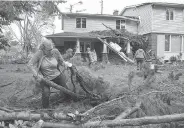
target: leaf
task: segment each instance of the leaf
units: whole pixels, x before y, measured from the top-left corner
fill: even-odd
[[[11,124],[9,124],[9,128],[19,128]]]

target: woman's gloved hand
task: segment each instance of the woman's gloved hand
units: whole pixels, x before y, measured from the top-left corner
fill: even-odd
[[[76,71],[75,66],[73,66],[69,67],[70,70],[72,75],[75,75]]]

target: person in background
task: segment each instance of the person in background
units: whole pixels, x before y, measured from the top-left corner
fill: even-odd
[[[42,81],[42,78],[44,78],[53,82],[66,88],[68,88],[66,84],[66,80],[64,75],[61,71],[60,73],[59,67],[60,65],[70,67],[72,66],[72,64],[68,62],[65,62],[60,53],[54,46],[52,40],[51,40],[44,38],[41,44],[40,45],[39,49],[31,59],[28,63],[28,66],[36,79],[36,80],[40,82],[40,85],[42,89],[42,104],[43,108],[48,108],[49,106],[50,89],[49,85],[45,85]]]
[[[89,66],[91,66],[92,62],[91,54],[91,50],[90,47],[87,47],[87,52],[86,50],[87,54],[87,57],[89,61]]]
[[[145,53],[143,49],[139,48],[136,52],[134,57],[136,61],[137,65],[137,70],[141,70],[143,63],[146,57]]]
[[[70,49],[67,49],[65,54],[63,56],[64,60],[70,60],[73,56],[73,49],[69,48]]]

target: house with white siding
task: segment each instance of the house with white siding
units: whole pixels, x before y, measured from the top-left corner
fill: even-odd
[[[112,28],[113,29],[124,29],[131,33],[137,34],[137,27],[139,22],[139,18],[132,18],[125,16],[120,16],[118,15],[118,11],[115,11],[113,15],[100,14],[96,14],[76,13],[66,13],[62,16],[61,21],[63,33],[58,33],[46,36],[47,38],[51,38],[55,44],[55,45],[61,52],[65,52],[68,48],[72,48],[72,49],[76,48],[76,53],[81,55],[86,52],[88,46],[89,47],[95,50],[98,56],[99,60],[105,60],[103,59],[108,57],[104,57],[109,51],[106,45],[105,45],[99,41],[96,37],[91,35],[89,32],[94,31],[98,31],[107,30],[107,28],[103,25],[105,25]],[[102,36],[101,38],[106,38]]]
[[[150,44],[149,43],[149,48],[154,50],[154,51],[158,57],[164,57],[164,60],[168,60],[172,56],[176,56],[180,54],[182,54],[182,58],[184,59],[184,4],[153,2],[149,3],[145,3],[126,7],[121,11],[119,15],[121,16],[132,17],[138,17],[140,21],[138,25],[137,30],[138,34],[144,35],[148,35]]]

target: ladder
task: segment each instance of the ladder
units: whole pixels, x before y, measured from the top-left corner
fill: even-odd
[[[99,39],[102,43],[107,45],[110,49],[120,56],[123,60],[130,63],[134,63],[134,61],[126,56],[123,52],[120,52],[111,47],[110,44],[105,41],[99,37],[96,38]]]

